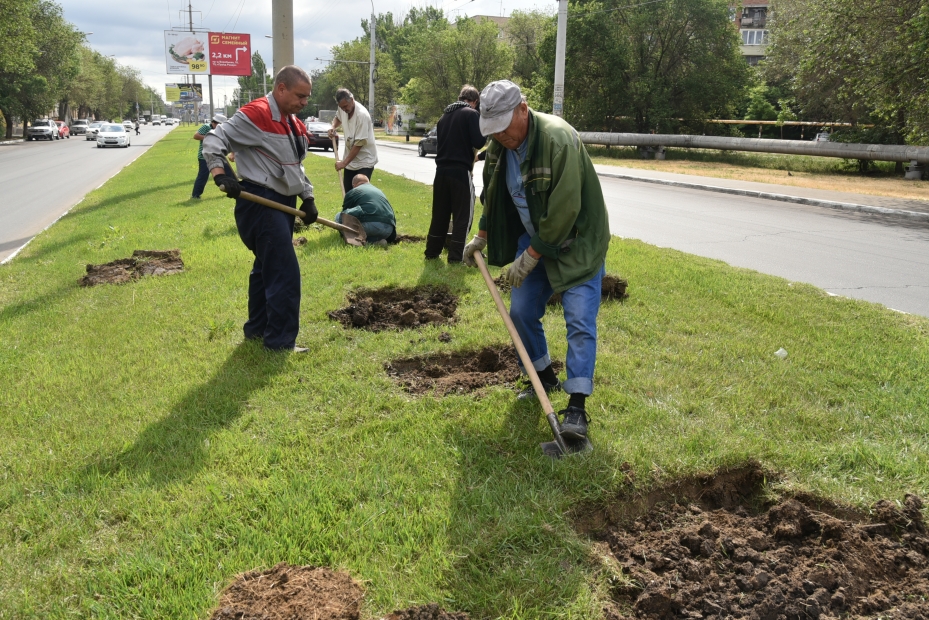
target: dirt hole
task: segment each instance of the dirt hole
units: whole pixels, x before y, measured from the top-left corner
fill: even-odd
[[[747,618],[770,619],[862,617],[929,618],[929,544],[922,512],[922,500],[910,494],[900,504],[883,499],[872,507],[871,517],[807,497],[782,498],[771,504],[761,493],[765,474],[755,463],[744,467],[688,480],[609,508],[577,515],[577,528],[596,537],[609,571],[612,601],[604,611],[607,618]]]
[[[602,282],[601,301],[620,300],[626,300],[629,296],[627,292],[628,282],[626,279],[614,275],[606,274]],[[500,275],[494,281],[498,288],[502,292],[510,292],[512,287],[504,281],[504,276]],[[561,305],[561,293],[556,293],[548,300],[547,305]]]
[[[410,235],[402,234],[398,234],[396,238],[397,243],[403,242],[408,243],[417,243],[425,241],[425,236]]]
[[[152,276],[169,275],[182,272],[185,267],[180,256],[180,249],[163,251],[149,250],[135,250],[130,258],[120,259],[104,264],[99,265],[87,264],[86,269],[87,274],[79,280],[80,285],[87,287],[102,284],[119,284],[136,280],[144,276]]]
[[[349,306],[327,313],[330,318],[339,322],[347,328],[358,328],[376,332],[393,329],[408,329],[434,324],[448,324],[454,321],[459,297],[451,294],[445,287],[418,287],[416,288],[390,288],[375,290],[360,290],[348,295]]]
[[[451,394],[471,393],[488,386],[513,384],[521,377],[517,363],[518,357],[514,346],[489,346],[478,350],[432,354],[424,356],[395,360],[385,365],[386,372],[406,390],[415,394],[431,393],[440,396]],[[557,373],[563,366],[562,362],[554,361],[553,367]]]
[[[247,572],[237,577],[221,594],[219,603],[210,620],[288,620],[310,618],[317,620],[359,620],[364,592],[362,586],[346,573],[333,571],[325,567],[295,566],[281,563],[268,570]],[[447,612],[434,603],[392,612],[385,620],[469,620],[468,614]]]

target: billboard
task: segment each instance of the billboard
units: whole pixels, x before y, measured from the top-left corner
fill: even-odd
[[[202,90],[203,84],[193,84],[175,83],[175,84],[165,84],[166,96],[166,101],[171,102],[194,102],[203,100]]]
[[[194,32],[180,31],[164,31],[167,73],[189,75],[223,75],[238,76],[251,74],[250,35],[237,33]]]

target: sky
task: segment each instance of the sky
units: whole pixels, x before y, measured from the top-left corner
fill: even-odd
[[[145,0],[138,2],[111,0],[55,0],[62,6],[65,18],[81,31],[94,33],[86,36],[88,46],[103,54],[114,57],[119,63],[139,70],[145,83],[164,95],[164,83],[183,81],[184,76],[166,74],[163,31],[188,24],[187,0]],[[293,0],[294,18],[295,63],[309,72],[324,67],[327,63],[316,58],[330,58],[329,50],[335,45],[362,36],[361,19],[369,19],[372,0]],[[212,31],[250,34],[253,53],[259,52],[270,68],[272,64],[272,41],[265,36],[271,34],[271,0],[192,0],[194,28],[207,28]],[[539,10],[555,13],[558,6],[554,0],[433,0],[432,5],[442,9],[452,20],[461,15],[508,15],[514,10]],[[426,6],[407,0],[373,0],[376,14],[392,12],[396,21],[413,6]],[[231,98],[236,85],[236,77],[213,76],[214,105],[222,107],[225,97]]]

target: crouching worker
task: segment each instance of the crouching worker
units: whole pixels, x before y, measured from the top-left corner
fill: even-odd
[[[362,174],[356,174],[352,181],[353,189],[346,193],[343,202],[342,211],[337,214],[335,218],[336,222],[343,223],[343,215],[349,215],[359,220],[367,236],[367,243],[384,245],[396,242],[396,221],[393,209],[384,193],[376,187],[371,184],[367,176]]]
[[[560,118],[529,109],[517,84],[504,80],[490,83],[480,95],[480,132],[493,138],[488,148],[482,179],[486,192],[478,234],[464,250],[464,263],[476,267],[473,255],[487,247],[489,264],[500,266],[510,264],[505,277],[512,286],[510,315],[547,393],[561,388],[570,395],[568,407],[562,411],[561,433],[567,440],[586,441],[589,419],[584,401],[592,393],[597,343],[597,321],[605,259],[610,238],[606,207],[597,174],[576,130]],[[562,293],[562,307],[567,330],[566,382],[561,383],[553,370],[542,321],[548,299],[556,292]],[[530,398],[535,394],[530,387],[519,398]]]
[[[318,214],[315,204],[313,187],[307,178],[302,164],[307,152],[306,126],[294,115],[305,107],[312,92],[312,82],[304,70],[292,65],[283,67],[276,75],[272,92],[241,107],[232,118],[215,126],[203,139],[203,156],[217,186],[236,202],[234,214],[240,239],[255,257],[249,278],[248,297],[248,320],[244,325],[245,339],[261,339],[268,350],[306,352],[306,348],[295,346],[298,333],[301,287],[299,264],[291,242],[295,216],[253,202],[240,195],[244,191],[296,209],[300,198],[300,209],[308,215],[303,219],[309,224],[315,222]],[[240,181],[226,171],[224,156],[235,151]]]

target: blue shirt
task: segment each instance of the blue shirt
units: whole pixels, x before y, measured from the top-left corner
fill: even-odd
[[[532,224],[526,199],[525,188],[520,168],[522,162],[526,159],[528,148],[528,136],[516,150],[506,149],[507,162],[506,175],[507,187],[525,229],[531,237],[535,235],[535,230]]]

